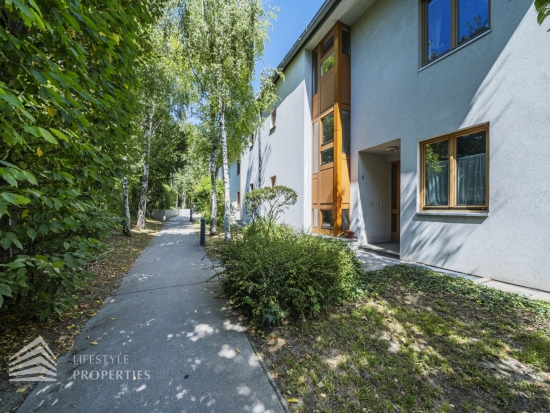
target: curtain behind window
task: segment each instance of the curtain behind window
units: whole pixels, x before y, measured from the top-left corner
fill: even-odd
[[[462,157],[457,159],[458,174],[457,191],[457,205],[484,205],[486,192],[486,153]]]
[[[444,206],[448,205],[449,181],[448,160],[435,162],[427,162],[426,179],[426,190],[425,195],[426,197],[425,202],[427,206]]]

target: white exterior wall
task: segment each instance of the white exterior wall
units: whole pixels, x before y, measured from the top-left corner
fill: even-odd
[[[240,176],[237,172],[237,163],[229,165],[229,170],[230,194],[231,203],[233,212],[232,219],[241,220],[241,213],[238,207],[237,194],[239,190],[240,184]]]
[[[368,160],[358,152],[400,138],[401,146],[401,258],[540,289],[550,291],[550,193],[548,157],[550,150],[550,37],[547,24],[538,27],[532,0],[492,1],[491,32],[419,72],[419,1],[384,0],[376,2],[352,27],[352,106],[351,128],[352,228],[364,242],[370,235],[365,233],[369,218],[368,192],[373,190],[363,178]],[[417,214],[419,203],[419,141],[485,122],[490,122],[489,216],[481,218],[453,216],[421,216]]]
[[[271,185],[271,177],[276,175],[276,185],[286,186],[296,191],[298,198],[297,203],[289,208],[281,219],[286,223],[298,228],[309,227],[311,223],[311,115],[310,109],[311,57],[309,52],[303,50],[293,61],[285,71],[285,81],[279,80],[277,84],[277,93],[280,99],[275,105],[277,112],[275,130],[270,134],[270,116],[266,118],[255,139],[254,146],[241,157],[241,180],[240,184],[242,200],[241,204],[244,210],[244,197],[250,190],[250,184],[254,184],[255,189]],[[262,165],[261,177],[259,173],[259,151],[261,151]],[[243,218],[248,219],[245,212]]]

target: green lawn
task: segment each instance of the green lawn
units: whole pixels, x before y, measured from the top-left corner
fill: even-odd
[[[453,278],[410,266],[397,266],[367,274],[364,298],[324,313],[312,320],[297,320],[265,332],[257,331],[253,338],[281,391],[289,400],[296,398],[299,403],[289,403],[293,412],[499,412],[505,411],[550,412],[550,304],[529,301],[518,296],[479,286],[460,278]]]

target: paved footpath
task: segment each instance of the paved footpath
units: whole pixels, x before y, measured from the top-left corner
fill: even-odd
[[[204,257],[204,252],[187,217],[179,216],[171,218],[145,251],[125,278],[115,296],[109,297],[100,312],[87,323],[76,340],[73,351],[59,359],[57,370],[57,382],[45,382],[37,386],[18,411],[23,412],[172,412],[277,413],[285,411],[258,360],[244,331],[233,314],[224,308],[225,300],[214,297],[219,288],[218,282],[205,282],[213,273],[210,261]]]

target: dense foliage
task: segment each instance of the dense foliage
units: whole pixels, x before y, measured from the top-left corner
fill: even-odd
[[[220,246],[217,252],[223,269],[222,288],[228,299],[260,325],[279,323],[290,317],[307,317],[323,309],[342,302],[360,294],[359,286],[363,275],[362,265],[352,250],[342,241],[297,232],[285,226],[278,226],[268,232],[263,223],[258,223],[244,228],[242,235]]]
[[[212,212],[211,182],[210,177],[204,176],[195,188],[189,195],[191,196],[194,207],[196,211],[201,213],[208,223],[210,223],[212,219],[211,210]],[[216,187],[217,195],[216,199],[217,201],[217,218],[218,222],[222,222],[224,213],[224,188],[222,180],[218,180]]]
[[[136,103],[136,69],[150,51],[148,39],[144,34],[161,12],[161,0],[86,0],[75,2],[56,0],[5,0],[0,13],[0,175],[3,179],[0,183],[0,244],[5,252],[1,256],[0,285],[0,303],[19,304],[29,312],[45,317],[75,304],[73,294],[86,278],[80,267],[101,244],[98,240],[118,222],[110,207],[113,203],[112,192],[124,171],[124,157],[133,129],[133,117],[138,110]]]

